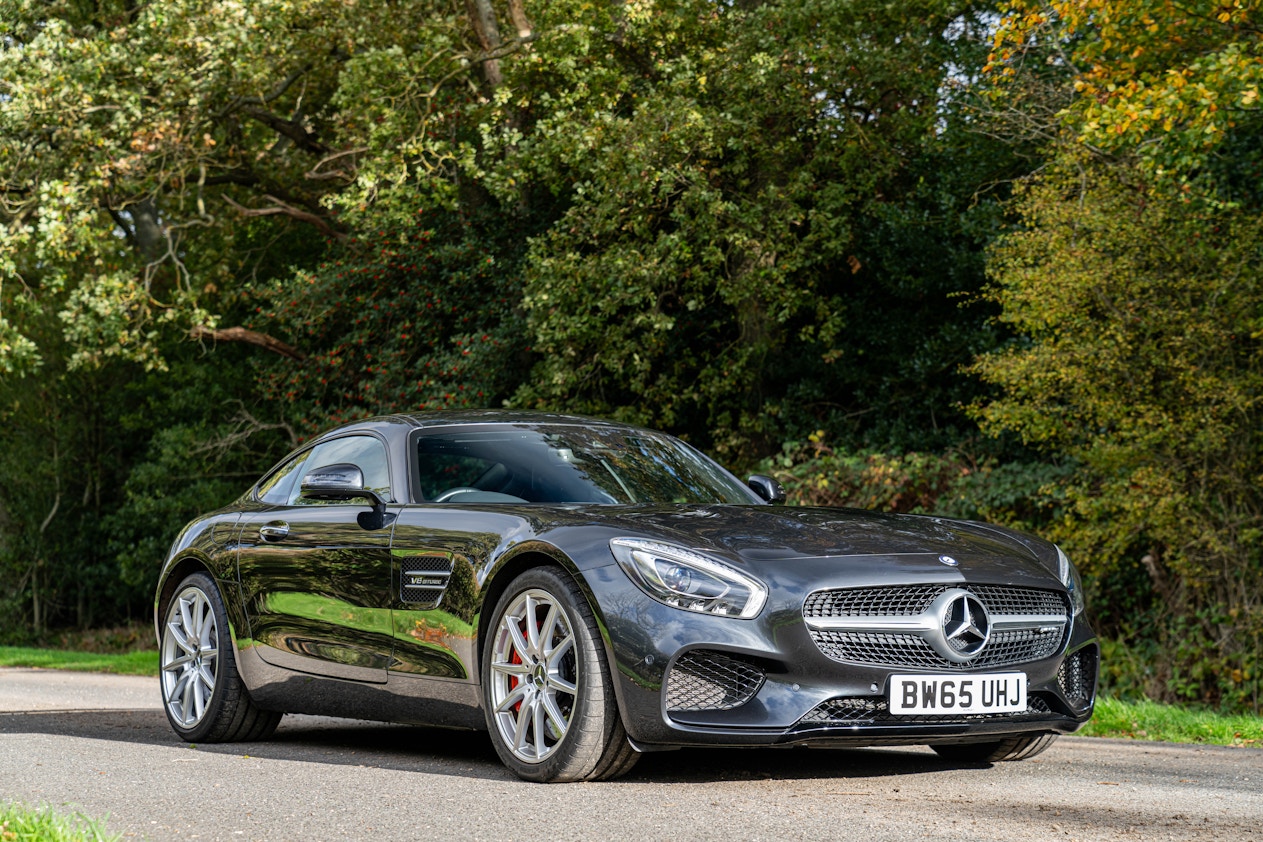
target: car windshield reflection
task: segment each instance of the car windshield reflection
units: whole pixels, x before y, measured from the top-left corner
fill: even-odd
[[[417,436],[415,445],[417,498],[429,502],[502,502],[626,504],[747,504],[760,502],[747,487],[717,464],[682,442],[669,437],[595,426],[547,425],[527,429],[516,427],[426,430]]]

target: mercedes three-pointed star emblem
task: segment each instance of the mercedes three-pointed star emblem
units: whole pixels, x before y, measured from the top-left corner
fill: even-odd
[[[931,645],[938,653],[953,663],[963,664],[971,660],[981,652],[989,640],[991,633],[991,622],[986,608],[976,595],[964,589],[955,588],[944,592],[935,599],[930,608],[932,615],[940,618],[940,626],[928,638]]]

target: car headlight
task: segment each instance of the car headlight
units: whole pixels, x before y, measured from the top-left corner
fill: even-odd
[[[757,615],[767,599],[767,588],[762,582],[686,548],[652,541],[630,538],[615,538],[610,541],[611,551],[622,568],[632,580],[651,597],[668,605],[695,612],[747,619]]]
[[[1060,579],[1067,589],[1071,601],[1072,611],[1072,616],[1076,616],[1084,610],[1085,602],[1082,580],[1078,570],[1061,549],[1057,546]]]

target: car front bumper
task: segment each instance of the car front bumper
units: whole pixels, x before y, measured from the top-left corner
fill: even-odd
[[[1001,738],[1008,734],[1073,733],[1091,717],[1097,685],[1100,646],[1082,615],[1072,618],[1054,655],[1000,668],[962,669],[960,677],[1018,672],[1026,675],[1027,707],[1022,711],[1000,714],[894,715],[887,708],[891,675],[934,671],[890,665],[842,662],[826,656],[812,638],[802,614],[802,592],[791,587],[773,589],[786,596],[771,600],[759,617],[749,620],[704,615],[666,606],[642,594],[615,564],[586,571],[584,576],[603,624],[611,672],[625,725],[635,747],[645,751],[686,746],[834,745],[847,746],[952,743]]]

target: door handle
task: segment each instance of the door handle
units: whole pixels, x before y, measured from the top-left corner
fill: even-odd
[[[284,538],[288,535],[290,529],[288,523],[277,521],[266,524],[260,527],[259,532],[261,539],[268,541],[278,541]]]

